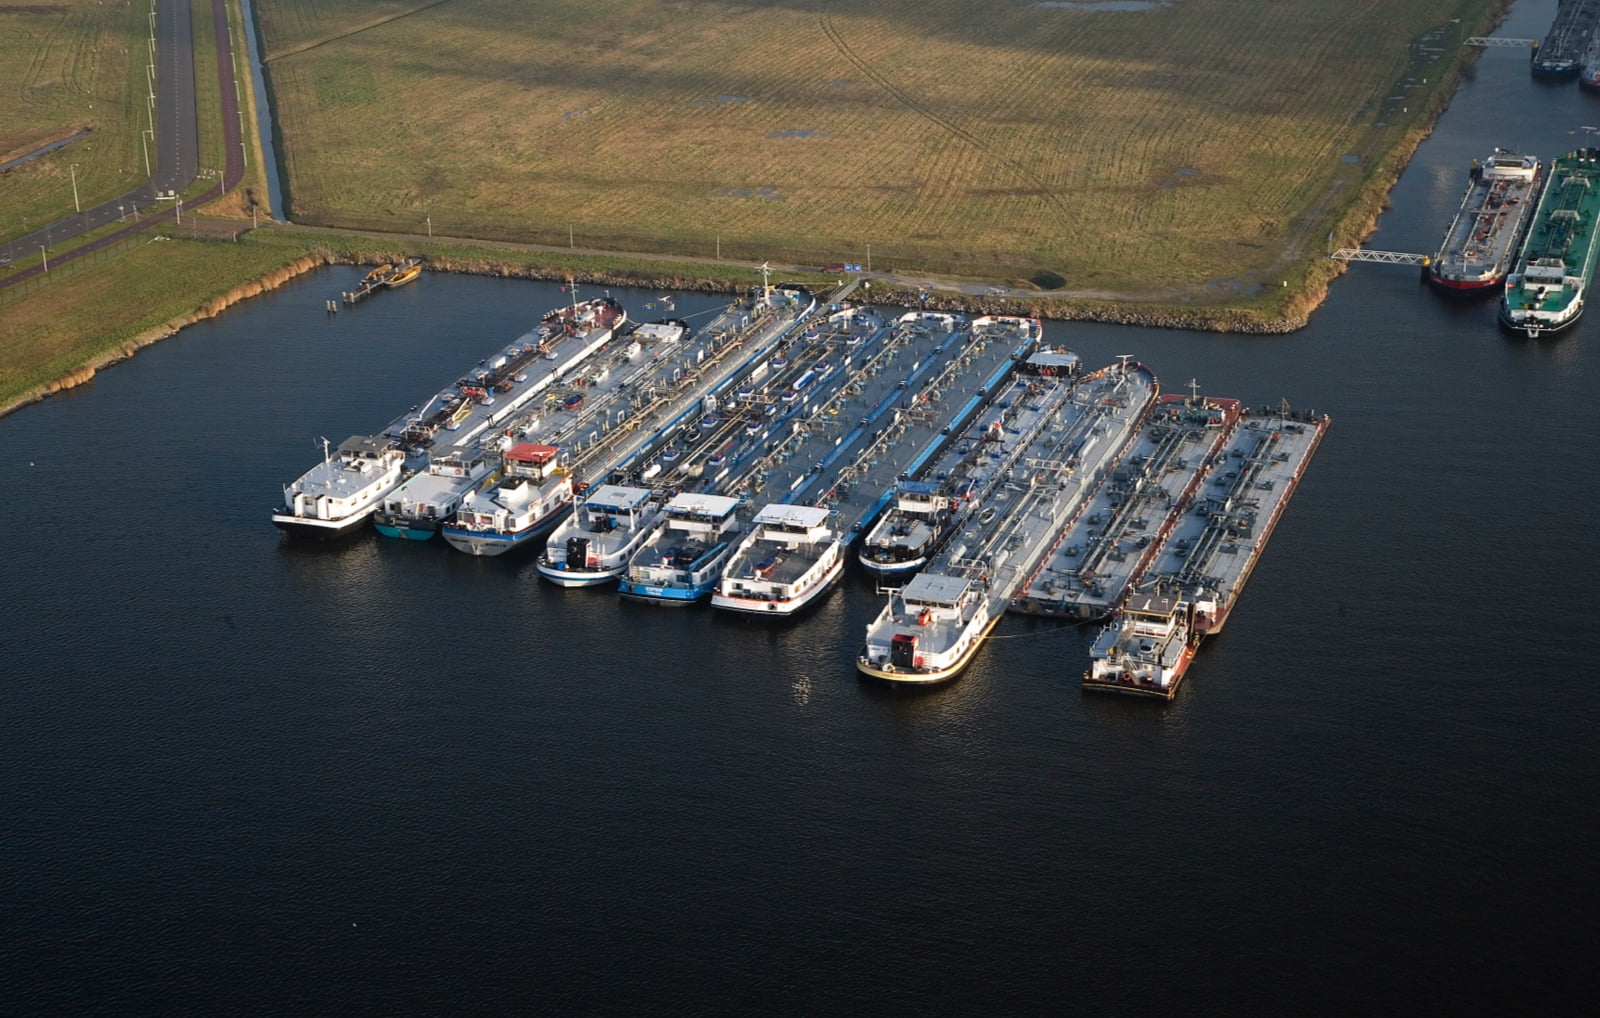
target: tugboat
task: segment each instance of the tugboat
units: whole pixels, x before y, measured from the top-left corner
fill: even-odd
[[[1091,664],[1083,679],[1083,689],[1158,697],[1169,700],[1176,694],[1179,684],[1192,659],[1199,636],[1194,605],[1174,591],[1134,593],[1101,632],[1090,650]]]

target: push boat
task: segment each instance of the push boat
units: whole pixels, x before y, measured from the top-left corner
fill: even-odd
[[[1165,539],[1139,588],[1131,592],[1096,639],[1082,685],[1085,689],[1172,698],[1199,644],[1207,637],[1220,633],[1329,425],[1329,417],[1311,412],[1292,412],[1286,407],[1245,413],[1201,492],[1192,500],[1177,527]]]
[[[383,499],[407,478],[405,452],[383,436],[352,436],[330,453],[329,443],[323,439],[324,459],[284,489],[284,504],[272,516],[273,523],[285,532],[295,535],[328,538],[352,532],[372,514]]]
[[[1474,159],[1469,174],[1469,183],[1459,209],[1434,256],[1428,260],[1429,280],[1444,290],[1467,293],[1487,293],[1504,282],[1536,207],[1543,167],[1538,157],[1496,150],[1481,163]]]
[[[1500,321],[1508,328],[1532,338],[1561,331],[1576,322],[1584,309],[1586,291],[1594,272],[1600,210],[1600,149],[1587,147],[1567,153],[1552,162],[1548,182],[1522,248],[1515,271],[1507,277],[1500,305]]]
[[[1115,620],[1101,630],[1090,650],[1090,665],[1083,677],[1084,689],[1172,699],[1192,660],[1201,633],[1195,627],[1195,606],[1176,592],[1137,593],[1126,601]]]
[[[453,519],[442,528],[443,538],[452,548],[477,556],[494,556],[531,545],[554,528],[573,501],[573,484],[570,472],[560,463],[560,447],[523,442],[502,453],[502,476],[495,488],[481,494],[473,490],[464,494]]]
[[[478,490],[498,476],[498,466],[480,450],[474,448],[460,453],[449,453],[432,458],[426,470],[414,475],[385,497],[373,515],[375,527],[381,535],[416,541],[431,540],[453,515],[469,493]]]
[[[587,492],[577,500],[573,513],[554,530],[537,564],[538,571],[545,579],[564,587],[591,586],[619,577],[662,510],[662,500],[652,489],[620,485],[604,484]]]
[[[741,535],[742,525],[736,513],[742,501],[732,496],[683,492],[669,500],[647,536],[632,556],[619,582],[619,594],[628,599],[666,605],[689,605],[710,596]]]
[[[767,505],[756,514],[750,532],[743,538],[728,562],[711,598],[713,607],[750,614],[790,616],[818,600],[842,576],[844,565],[844,535],[830,523],[831,511],[820,506],[774,503]]]
[[[968,572],[952,574],[929,572],[918,573],[903,587],[890,593],[889,602],[868,632],[868,641],[857,666],[868,677],[899,684],[935,685],[953,678],[967,665],[986,636],[1004,615],[1004,600],[991,597],[987,575]],[[881,647],[879,638],[887,638]]]

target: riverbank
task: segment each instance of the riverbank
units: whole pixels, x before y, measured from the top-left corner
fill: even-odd
[[[321,253],[250,244],[174,238],[151,242],[96,267],[4,304],[5,329],[0,332],[0,416],[91,381],[97,372],[197,322],[221,315],[227,308],[278,287],[327,262]],[[140,296],[136,306],[127,299],[128,293]]]

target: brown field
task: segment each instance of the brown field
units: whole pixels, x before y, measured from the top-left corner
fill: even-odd
[[[1283,305],[1279,278],[1305,284],[1330,234],[1363,229],[1422,121],[1466,57],[1453,40],[1488,23],[1500,0],[1321,0],[1176,0],[1139,11],[1080,10],[1060,4],[958,0],[794,0],[786,3],[599,1],[531,5],[492,0],[422,3],[288,0],[262,4],[263,27],[296,220],[399,232],[435,233],[565,244],[677,253],[814,264],[851,261],[910,272],[1065,283],[1064,293],[1178,303]]]

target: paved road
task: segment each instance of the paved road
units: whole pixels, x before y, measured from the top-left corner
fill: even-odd
[[[172,202],[161,202],[160,211],[149,215],[138,211],[155,205],[159,193],[180,192],[196,179],[199,169],[199,142],[196,116],[194,50],[189,3],[178,0],[153,0],[156,11],[154,143],[147,145],[152,178],[131,192],[75,214],[0,247],[0,259],[20,260],[34,255],[45,245],[51,261],[59,264],[161,221],[171,221],[177,212]],[[226,30],[228,16],[222,0],[212,0],[213,17],[217,26],[218,72],[222,86],[224,126],[228,131],[229,159],[223,181],[230,187],[242,176],[242,151],[239,145],[239,124],[232,75],[231,40]],[[64,242],[119,220],[129,225],[104,240],[56,255],[55,249]],[[6,280],[1,286],[13,284],[43,272],[41,265]],[[196,204],[221,192],[220,185],[190,203]]]

